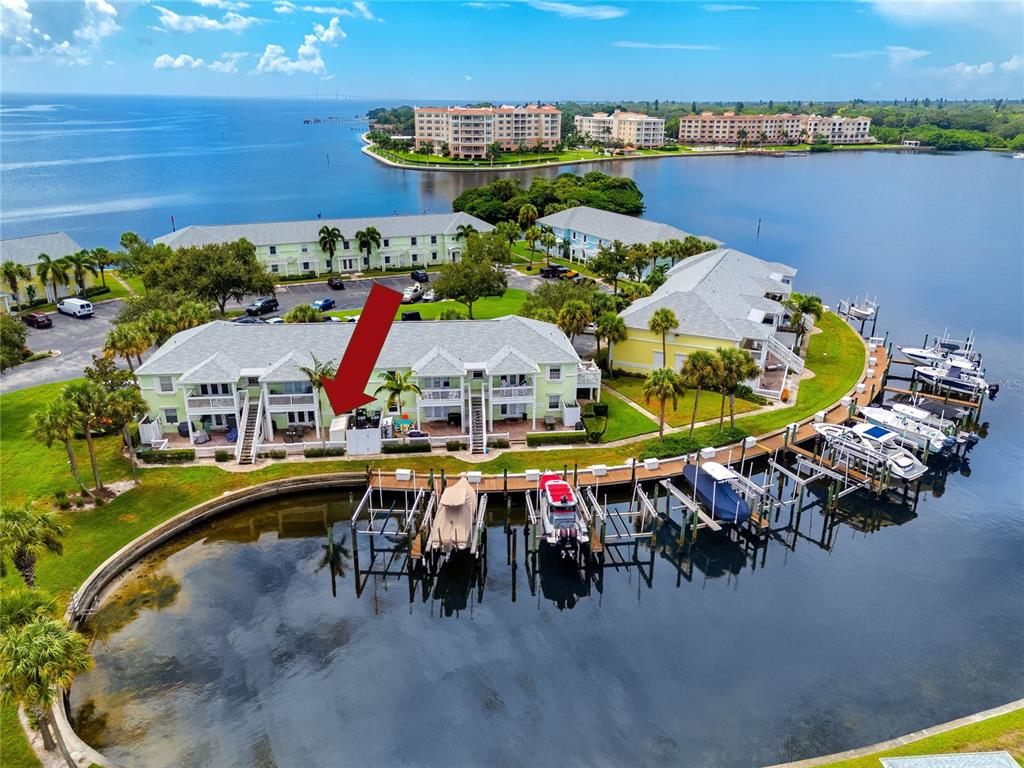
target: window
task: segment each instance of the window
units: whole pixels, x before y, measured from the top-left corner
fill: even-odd
[[[348,250],[350,249],[350,245],[349,241],[345,240],[343,240],[343,250]]]
[[[435,235],[431,235],[430,243],[432,244],[436,244],[437,242],[437,236]]]
[[[675,356],[675,369],[678,373],[681,369],[685,363],[687,356],[686,354],[681,354],[677,353]]]
[[[365,267],[369,267],[369,258],[368,256],[363,258],[363,266]]]
[[[342,262],[342,270],[353,270],[353,259],[342,259],[341,264]]]
[[[255,387],[259,386],[260,382],[259,381],[259,377],[249,376],[247,379],[247,387]]]
[[[174,391],[173,376],[159,376],[158,379],[157,390],[161,393],[171,393]]]
[[[471,371],[473,379],[482,379],[484,376],[484,371],[479,369]]]
[[[411,261],[413,262],[417,262],[418,260],[418,254],[414,253],[412,254],[411,255]]]
[[[309,262],[307,261],[303,261],[301,267],[302,271],[309,271],[310,269]]]
[[[275,246],[269,246],[269,254],[272,255],[276,255],[277,251],[277,247]]]
[[[548,394],[548,410],[558,410],[560,406],[560,394]]]
[[[279,265],[277,264],[272,264],[270,267],[271,272],[275,274],[279,273]]]
[[[548,381],[557,381],[561,380],[561,372],[562,374],[561,366],[553,366],[549,368],[548,375]]]
[[[383,243],[383,247],[389,247],[389,240],[388,238],[384,238],[382,242]]]
[[[328,258],[325,263],[326,268],[329,272],[332,268],[332,259]]]
[[[384,256],[383,260],[386,265],[391,263],[391,257],[389,256]]]
[[[436,261],[438,258],[438,253],[437,251],[433,251],[431,255],[431,259]]]
[[[163,408],[164,421],[169,424],[178,424],[178,416],[176,408]]]
[[[411,241],[410,244],[414,246],[417,245],[417,237],[413,236],[415,237],[411,237]]]
[[[304,245],[301,246],[301,253],[308,253],[308,246],[304,244]]]
[[[664,368],[664,359],[662,351],[658,351],[653,353],[653,357],[652,366],[655,369]]]

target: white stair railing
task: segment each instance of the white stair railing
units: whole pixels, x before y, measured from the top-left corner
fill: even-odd
[[[240,419],[237,425],[237,432],[235,448],[235,459],[236,463],[240,462],[242,454],[242,448],[244,441],[245,432],[247,428],[247,420],[250,403],[250,399],[247,391],[243,391],[242,395],[244,400]]]
[[[255,462],[258,453],[258,449],[262,436],[264,423],[263,414],[263,399],[261,396],[257,402],[257,408],[255,425],[250,448],[250,461]]]
[[[798,374],[802,373],[804,369],[805,361],[774,336],[770,336],[767,341],[767,349],[778,357],[794,372]]]

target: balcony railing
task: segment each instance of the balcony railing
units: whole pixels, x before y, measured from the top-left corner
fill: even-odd
[[[491,400],[495,402],[508,401],[533,400],[534,396],[534,388],[531,386],[517,386],[513,387],[495,387],[491,389]]]
[[[419,398],[420,401],[432,404],[447,403],[457,403],[461,402],[461,391],[458,389],[447,389],[439,388],[437,389],[422,389]]]
[[[191,411],[203,410],[210,411],[215,411],[222,410],[233,411],[235,407],[235,399],[231,396],[201,396],[197,397],[185,397],[187,409]]]
[[[267,399],[268,405],[271,410],[281,409],[286,410],[292,407],[299,406],[311,406],[315,405],[315,395],[311,393],[301,394],[268,394]]]

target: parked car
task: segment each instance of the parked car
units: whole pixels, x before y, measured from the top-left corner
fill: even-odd
[[[560,274],[560,279],[567,280],[572,280],[580,275],[576,271],[568,269]]]
[[[595,284],[596,282],[592,278],[585,276],[581,274],[577,274],[571,278],[571,281],[576,284]]]
[[[319,311],[326,311],[332,309],[337,305],[333,298],[327,297],[312,301],[310,306]]]
[[[425,302],[433,302],[437,300],[437,295],[435,289],[429,289],[422,295],[422,300]]]
[[[411,279],[419,283],[425,283],[429,281],[429,276],[426,270],[422,269],[414,269],[411,274]]]
[[[264,320],[268,324],[283,324],[284,322],[283,318],[279,316],[268,318]]]
[[[345,289],[345,282],[342,277],[335,275],[328,278],[327,283],[328,287],[334,290],[340,290]]]
[[[274,297],[262,297],[256,299],[245,308],[246,313],[252,316],[256,316],[264,314],[268,312],[277,311],[279,308],[278,300]]]
[[[360,317],[358,314],[356,315],[349,316],[345,318],[345,322],[353,323],[357,323]]]
[[[344,322],[341,317],[334,316],[328,316],[324,318],[324,322],[339,322],[337,323]]]
[[[561,274],[557,266],[553,266],[547,267],[547,266],[540,269],[538,273],[541,278],[557,278]]]
[[[257,316],[249,315],[243,315],[233,320],[234,323],[243,324],[265,324],[267,321]]]
[[[421,298],[423,290],[419,283],[415,283],[404,289],[402,297],[402,303],[413,303]]]
[[[52,327],[52,320],[48,314],[41,312],[33,312],[25,315],[22,318],[25,323],[31,327],[39,329]]]
[[[89,301],[77,298],[64,298],[57,305],[58,312],[74,317],[79,318],[91,317],[94,313],[93,306]]]
[[[401,313],[401,321],[418,321],[422,320],[420,312],[416,311],[409,311]]]

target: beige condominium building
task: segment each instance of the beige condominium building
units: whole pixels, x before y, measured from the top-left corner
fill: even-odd
[[[810,114],[738,115],[729,111],[721,115],[705,112],[699,115],[681,116],[679,126],[679,140],[686,144],[737,144],[741,141],[753,143],[781,143],[801,141],[813,141],[820,138],[827,142],[836,144],[851,143],[868,143],[874,140],[869,134],[871,119],[867,117],[822,116]]]
[[[665,143],[665,120],[639,113],[616,110],[613,114],[597,112],[591,115],[579,115],[574,118],[577,133],[598,141],[618,140],[629,146],[640,147],[659,147]]]
[[[477,107],[415,107],[415,145],[418,150],[426,144],[438,152],[442,143],[447,143],[452,156],[464,158],[484,158],[488,147],[496,141],[504,151],[512,151],[521,146],[533,148],[539,144],[546,150],[552,150],[561,140],[561,112],[555,106],[528,104],[523,106]]]

